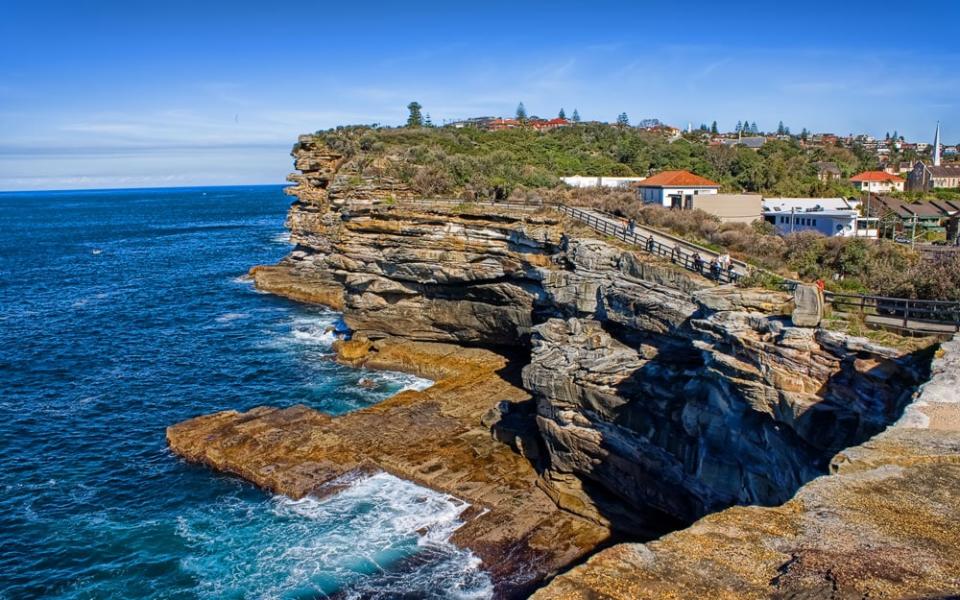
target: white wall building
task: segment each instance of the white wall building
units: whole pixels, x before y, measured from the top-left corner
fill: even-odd
[[[897,191],[904,191],[906,180],[898,176],[882,171],[867,171],[851,177],[850,181],[859,191],[870,193],[883,193]]]
[[[686,171],[664,171],[648,178],[636,184],[638,198],[646,204],[658,204],[670,208],[683,208],[685,204],[684,200],[691,196],[706,194],[717,194],[720,186],[714,182]]]
[[[573,176],[560,178],[564,183],[572,187],[581,188],[603,187],[608,188],[624,188],[628,187],[632,184],[644,181],[647,178],[641,177],[623,177],[601,176],[586,176],[577,175]]]
[[[764,220],[774,225],[778,234],[783,235],[803,231],[816,231],[826,236],[859,237],[876,238],[878,233],[878,219],[861,217],[858,209],[859,201],[840,198],[763,198],[763,212]]]

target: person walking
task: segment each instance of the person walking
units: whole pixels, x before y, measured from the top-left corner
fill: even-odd
[[[697,273],[702,275],[703,271],[704,261],[699,252],[695,252],[693,256],[693,263],[694,269]]]

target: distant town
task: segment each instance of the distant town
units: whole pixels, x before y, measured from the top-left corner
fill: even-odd
[[[782,235],[811,230],[827,236],[888,238],[909,244],[960,245],[960,147],[941,143],[940,123],[934,124],[930,141],[909,141],[895,130],[880,138],[865,134],[839,134],[827,132],[793,131],[781,121],[773,132],[763,131],[755,121],[739,120],[733,131],[721,132],[716,122],[679,128],[651,118],[632,124],[627,114],[622,112],[614,123],[582,120],[576,108],[569,116],[563,108],[554,119],[528,115],[522,102],[512,118],[485,116],[443,122],[442,127],[458,129],[469,128],[491,131],[522,129],[544,132],[579,125],[605,125],[636,129],[658,135],[670,142],[685,140],[717,147],[745,148],[758,151],[770,142],[791,142],[805,149],[843,148],[873,159],[876,167],[845,177],[839,165],[829,161],[815,162],[817,177],[824,183],[837,182],[847,184],[860,195],[825,197],[785,197],[754,193],[721,193],[721,184],[688,170],[665,170],[646,176],[586,176],[573,173],[560,178],[565,184],[577,188],[634,188],[641,202],[679,210],[698,209],[715,216],[722,222],[751,222],[763,219]],[[420,105],[412,102],[410,127],[418,124]],[[432,126],[428,117],[420,125]]]

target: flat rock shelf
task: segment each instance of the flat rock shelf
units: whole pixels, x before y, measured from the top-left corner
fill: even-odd
[[[324,484],[351,471],[384,471],[460,498],[472,505],[451,541],[476,553],[493,579],[497,596],[525,595],[544,579],[586,555],[608,539],[611,531],[601,525],[562,510],[536,485],[537,473],[529,460],[492,436],[490,428],[482,424],[484,415],[502,403],[517,404],[529,400],[529,394],[497,374],[510,366],[506,358],[493,352],[441,344],[389,339],[371,343],[360,341],[337,344],[340,360],[358,366],[407,371],[437,381],[425,391],[405,391],[377,405],[334,418],[300,405],[284,409],[261,407],[245,412],[227,411],[200,417],[169,427],[166,434],[171,449],[182,457],[246,479],[266,489],[298,499],[324,488]]]

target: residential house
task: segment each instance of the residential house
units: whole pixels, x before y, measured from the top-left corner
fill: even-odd
[[[491,121],[487,124],[487,129],[496,131],[497,130],[502,130],[520,127],[522,124],[518,119],[510,119],[498,118]]]
[[[683,208],[685,199],[691,196],[706,194],[717,194],[720,186],[719,184],[684,170],[671,170],[661,172],[646,179],[636,184],[638,198],[646,204],[658,204],[666,207]]]
[[[581,188],[603,187],[606,188],[624,188],[643,181],[647,178],[641,177],[623,177],[601,176],[586,176],[576,175],[560,178],[563,182],[572,187]]]
[[[753,150],[758,150],[767,142],[767,138],[763,136],[748,136],[750,137],[745,137],[730,139],[726,139],[722,140],[722,144],[731,147],[735,147],[741,145]]]
[[[881,235],[885,237],[940,237],[946,235],[946,226],[951,216],[949,211],[932,202],[923,201],[911,203],[900,199],[875,194],[871,194],[866,203],[867,211],[869,216],[879,218]]]
[[[960,188],[960,162],[943,164],[936,166],[918,161],[908,177],[910,191],[928,191],[935,188]]]
[[[912,170],[914,166],[914,161],[902,161],[897,163],[890,163],[885,166],[884,171],[893,175],[908,175]]]
[[[929,203],[943,212],[947,217],[945,224],[947,240],[956,242],[960,233],[960,204],[960,200],[930,200]]]
[[[823,182],[827,183],[831,181],[837,180],[842,177],[842,173],[839,167],[833,162],[828,162],[822,161],[814,163],[814,165],[817,170],[818,179]]]
[[[763,198],[763,219],[774,226],[780,235],[804,231],[815,231],[827,236],[876,238],[878,233],[878,219],[874,217],[862,217],[857,207],[859,203],[841,198]]]
[[[751,223],[761,218],[762,208],[762,196],[758,194],[699,194],[689,195],[684,198],[681,210],[701,210],[719,218],[721,222]]]
[[[539,131],[546,131],[569,125],[570,123],[566,118],[556,118],[548,120],[536,118],[527,121],[527,126]]]
[[[906,181],[901,177],[882,171],[866,171],[851,177],[850,182],[858,189],[863,192],[873,193],[877,193],[897,191],[903,191]]]

